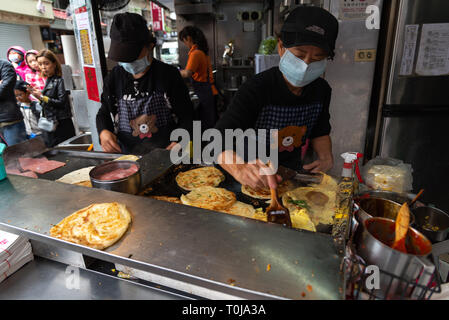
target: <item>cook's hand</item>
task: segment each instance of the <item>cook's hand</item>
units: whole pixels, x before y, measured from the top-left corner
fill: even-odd
[[[106,152],[113,153],[120,153],[122,152],[120,147],[117,142],[117,138],[115,134],[114,134],[108,130],[102,130],[100,134],[100,141],[102,149]]]
[[[305,170],[309,170],[313,173],[323,172],[327,172],[329,170],[333,167],[333,159],[331,158],[327,158],[329,159],[319,159],[309,164],[303,166],[303,167]]]
[[[256,190],[270,188],[277,189],[277,184],[281,182],[282,178],[278,175],[274,174],[268,175],[261,174],[262,171],[267,169],[267,166],[262,162],[260,160],[256,160],[256,163],[250,163],[238,164],[236,160],[237,156],[234,152],[230,151],[224,151],[219,157],[219,162],[222,167],[234,177],[237,181],[243,185],[247,185]],[[226,161],[226,153],[230,157]]]
[[[173,142],[165,148],[167,149],[165,150],[171,150],[177,145],[179,144],[177,142]]]
[[[40,99],[41,99],[42,95],[42,92],[35,88],[29,85],[28,87],[27,85],[27,88],[30,94],[34,96],[35,98]]]

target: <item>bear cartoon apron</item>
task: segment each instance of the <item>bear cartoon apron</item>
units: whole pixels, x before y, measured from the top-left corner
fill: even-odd
[[[280,106],[268,105],[262,108],[255,123],[255,129],[278,129],[278,136],[276,138],[278,142],[278,147],[279,163],[292,169],[299,170],[302,168],[301,159],[301,147],[310,135],[323,109],[323,103],[312,103],[302,104],[298,106]],[[270,138],[267,134],[267,144],[270,144]]]
[[[134,83],[134,93],[125,95],[117,100],[117,106],[118,112],[115,119],[115,125],[117,133],[118,141],[124,153],[144,154],[155,148],[166,148],[170,143],[169,139],[170,133],[173,128],[175,121],[171,108],[170,103],[165,93],[155,90],[151,92],[140,92],[137,87],[137,80]]]

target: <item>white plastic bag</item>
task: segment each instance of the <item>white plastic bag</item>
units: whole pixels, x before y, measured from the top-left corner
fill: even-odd
[[[401,160],[390,158],[385,158],[377,157],[369,161],[363,168],[363,177],[367,186],[373,189],[378,190],[391,191],[401,193],[406,193],[412,191],[413,187],[412,185],[413,181],[412,173],[413,171],[411,164],[406,164]]]

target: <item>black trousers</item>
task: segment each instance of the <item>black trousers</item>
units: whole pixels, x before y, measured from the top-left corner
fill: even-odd
[[[199,99],[200,103],[198,110],[198,116],[201,121],[202,131],[214,127],[216,122],[218,118],[215,99],[212,93],[212,88],[210,83],[206,82],[200,82],[192,81],[193,87],[195,92]]]
[[[53,132],[49,132],[43,131],[42,135],[45,142],[46,146],[50,148],[55,146],[60,143],[74,136],[75,136],[75,129],[71,118],[68,119],[58,120],[58,124],[56,130]]]

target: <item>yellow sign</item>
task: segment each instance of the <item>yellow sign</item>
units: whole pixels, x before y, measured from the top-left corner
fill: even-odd
[[[84,29],[79,31],[80,32],[80,36],[81,46],[84,64],[89,65],[93,65],[92,49],[91,47],[89,33],[87,29]]]

